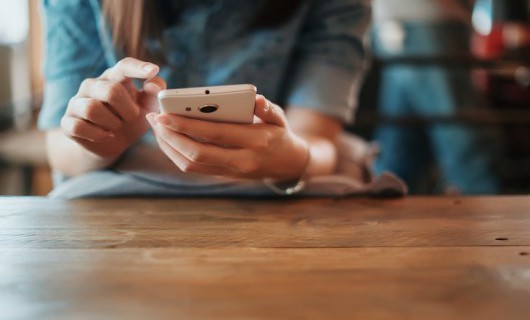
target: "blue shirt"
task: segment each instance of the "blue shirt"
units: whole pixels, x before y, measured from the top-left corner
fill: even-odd
[[[162,66],[160,74],[167,82],[169,88],[248,83],[256,85],[258,92],[280,105],[309,108],[347,122],[353,118],[356,100],[363,69],[365,54],[363,37],[370,23],[370,0],[324,0],[310,1],[294,14],[287,23],[272,29],[247,30],[248,21],[262,6],[262,0],[198,0],[186,7],[178,21],[164,29],[165,53],[169,62],[168,66]],[[58,128],[67,107],[68,101],[76,94],[83,79],[97,77],[124,56],[112,47],[112,41],[101,14],[100,0],[44,0],[43,5],[46,30],[46,43],[44,72],[46,80],[44,99],[38,125],[42,129]]]

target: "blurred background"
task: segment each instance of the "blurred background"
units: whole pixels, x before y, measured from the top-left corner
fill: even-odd
[[[372,56],[361,96],[355,123],[347,129],[380,145],[381,153],[375,167],[378,172],[392,170],[408,182],[413,194],[530,194],[530,0],[374,0],[374,21],[370,38]],[[45,152],[44,134],[35,128],[42,96],[43,80],[41,73],[42,53],[42,30],[39,12],[39,0],[0,0],[0,132],[0,195],[46,195],[52,188]]]

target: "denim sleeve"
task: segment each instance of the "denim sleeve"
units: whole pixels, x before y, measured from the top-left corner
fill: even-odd
[[[97,76],[107,68],[98,30],[98,17],[90,1],[84,0],[43,0],[42,4],[45,35],[45,50],[44,65],[45,87],[43,103],[38,123],[39,128],[45,130],[60,127],[60,121],[66,110],[69,100],[76,94],[81,83],[84,79]]]
[[[317,0],[308,13],[308,17],[299,37],[293,58],[295,62],[289,83],[290,88],[287,97],[287,102],[290,107],[298,107],[309,108],[339,119],[345,122],[353,121],[354,112],[357,105],[357,96],[361,84],[365,63],[365,36],[370,23],[371,9],[370,0],[331,0],[321,1]]]

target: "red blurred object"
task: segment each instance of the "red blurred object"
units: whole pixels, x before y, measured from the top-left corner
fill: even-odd
[[[517,23],[496,23],[492,28],[490,34],[484,35],[475,32],[472,43],[472,52],[478,57],[482,59],[499,59],[506,56],[511,55],[512,52],[517,52],[530,54],[530,26],[525,24]]]
[[[503,63],[501,67],[490,69],[480,69],[473,72],[474,80],[478,88],[488,97],[495,101],[505,103],[509,105],[530,105],[530,21],[527,14],[528,4],[518,1],[516,6],[514,1],[490,1],[489,8],[486,0],[483,1],[477,1],[477,29],[473,36],[472,43],[472,53],[478,58],[484,60],[500,60],[508,58],[511,62]]]
[[[490,34],[485,36],[475,33],[472,42],[472,52],[477,58],[485,60],[497,60],[505,58],[521,58],[522,63],[507,63],[501,67],[494,69],[479,69],[473,72],[475,82],[479,90],[495,100],[517,105],[530,103],[530,65],[528,64],[530,57],[530,26],[526,25],[511,23],[494,25]],[[526,66],[524,63],[526,59]]]
[[[497,25],[492,28],[491,34],[487,35],[483,35],[475,33],[472,40],[472,51],[475,56],[482,59],[493,59],[502,56],[504,51],[504,46],[502,38],[502,25]]]

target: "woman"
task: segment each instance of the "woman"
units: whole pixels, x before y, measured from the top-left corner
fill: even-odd
[[[303,1],[251,1],[233,0],[215,1],[91,0],[53,1],[44,1],[47,43],[45,73],[47,80],[44,103],[39,122],[40,128],[47,130],[47,147],[51,166],[58,175],[69,180],[54,194],[71,197],[92,195],[153,194],[177,192],[137,185],[147,182],[138,178],[134,186],[124,174],[152,172],[177,176],[185,193],[210,194],[215,186],[233,186],[234,181],[263,180],[275,191],[295,192],[299,189],[301,178],[331,174],[336,170],[337,154],[335,142],[343,123],[351,118],[364,55],[362,38],[368,26],[370,14],[369,1],[359,0]],[[157,93],[164,88],[207,86],[252,82],[261,94],[256,97],[255,113],[259,121],[251,125],[212,123],[171,115],[158,115]],[[285,188],[278,186],[282,182],[288,182]],[[151,128],[157,141],[148,133]]]

